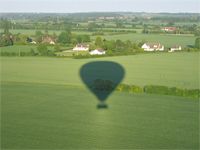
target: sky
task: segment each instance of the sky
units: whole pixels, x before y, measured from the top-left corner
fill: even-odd
[[[84,12],[111,12],[120,11],[127,12],[125,11],[138,12],[168,12],[172,13],[183,12],[187,12],[200,13],[200,0],[0,0],[0,12],[54,12],[61,13]]]

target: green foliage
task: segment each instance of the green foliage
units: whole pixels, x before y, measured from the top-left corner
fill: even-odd
[[[104,43],[104,47],[103,48],[107,50],[114,50],[116,46],[115,45],[115,41],[113,40],[109,40],[111,41],[106,40]]]
[[[12,35],[10,34],[3,34],[1,35],[0,36],[0,46],[10,46],[14,44]]]
[[[195,48],[196,48],[200,49],[200,37],[198,37],[197,39],[196,37],[195,44]]]
[[[139,86],[133,85],[132,84],[129,88],[129,92],[132,93],[143,93],[143,88]]]
[[[40,56],[54,56],[55,55],[53,51],[48,50],[48,49],[47,45],[43,44],[41,44],[37,46],[37,50],[38,50]]]
[[[116,89],[118,91],[122,92],[137,93],[141,93],[154,94],[167,95],[180,96],[185,97],[198,98],[200,95],[200,89],[184,89],[173,87],[162,86],[156,85],[147,85],[143,87],[142,87],[135,85],[119,84]]]
[[[41,44],[37,46],[37,49],[40,55],[42,56],[46,56],[48,54],[48,50],[46,45],[45,44]]]
[[[71,43],[71,40],[72,36],[70,31],[64,31],[66,32],[61,32],[58,37],[58,42],[59,42],[63,44],[67,44]]]
[[[96,47],[101,48],[103,47],[103,42],[102,38],[98,36],[99,37],[96,37],[95,43]]]
[[[57,52],[60,52],[61,50],[60,46],[57,44],[54,46],[54,50]]]
[[[154,85],[148,85],[144,86],[144,91],[145,93],[156,94],[167,95],[182,96],[187,97],[198,98],[200,93],[200,90],[198,89],[184,89],[173,87],[162,86]]]
[[[35,31],[35,36],[36,42],[41,43],[42,41],[43,33],[40,31]]]
[[[90,42],[90,36],[89,35],[81,34],[80,35],[76,35],[76,39],[78,43]]]
[[[4,32],[3,33],[7,35],[10,34],[9,30],[11,27],[11,22],[9,20],[5,19],[1,19],[0,22],[1,22],[0,26],[1,24],[1,29],[2,27]]]

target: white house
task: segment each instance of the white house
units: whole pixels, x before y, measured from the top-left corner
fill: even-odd
[[[143,50],[146,51],[163,51],[164,50],[164,46],[159,43],[144,43],[141,48],[145,49]]]
[[[175,27],[163,27],[165,28],[160,29],[164,31],[171,32],[176,31],[178,29]]]
[[[73,51],[88,51],[89,49],[89,45],[87,44],[77,44],[73,49]]]
[[[172,46],[169,51],[170,52],[178,51],[182,50],[182,47],[179,45],[174,45],[176,46]]]
[[[105,55],[106,53],[104,50],[100,49],[96,49],[94,50],[93,50],[89,52],[91,56],[92,55]]]
[[[31,41],[33,42],[29,42],[32,44],[37,44],[36,41]]]
[[[50,41],[50,43],[48,44],[55,45],[55,42],[54,41]]]

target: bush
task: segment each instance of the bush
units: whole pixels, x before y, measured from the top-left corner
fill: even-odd
[[[130,89],[129,92],[134,93],[143,93],[143,88],[139,86],[133,85],[129,87],[131,88]]]
[[[146,93],[155,94],[168,95],[181,96],[186,97],[199,98],[200,92],[200,90],[198,89],[184,89],[173,87],[160,86],[156,85],[146,85],[148,86],[144,86],[144,92]]]
[[[164,86],[150,85],[146,85],[148,86],[144,86],[144,92],[147,93],[164,94],[168,94],[168,87]]]
[[[120,84],[119,84],[116,89],[118,91],[123,92],[121,91],[132,93],[143,93],[143,88],[139,86],[134,85]]]
[[[135,93],[143,93],[152,94],[169,95],[178,96],[194,98],[199,98],[200,96],[200,89],[183,89],[175,87],[171,87],[155,85],[147,85],[143,87],[138,86],[134,85],[120,84],[119,84],[116,89],[116,91],[124,92]]]

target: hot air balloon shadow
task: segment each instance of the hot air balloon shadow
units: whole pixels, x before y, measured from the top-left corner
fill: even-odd
[[[92,93],[96,96],[99,101],[99,103],[97,106],[97,108],[108,108],[108,106],[105,102],[109,95],[115,90],[119,83],[123,80],[125,73],[125,71],[123,67],[119,64],[115,62],[107,61],[97,61],[93,62],[89,62],[89,63],[83,65],[80,69],[80,76],[83,82]]]

